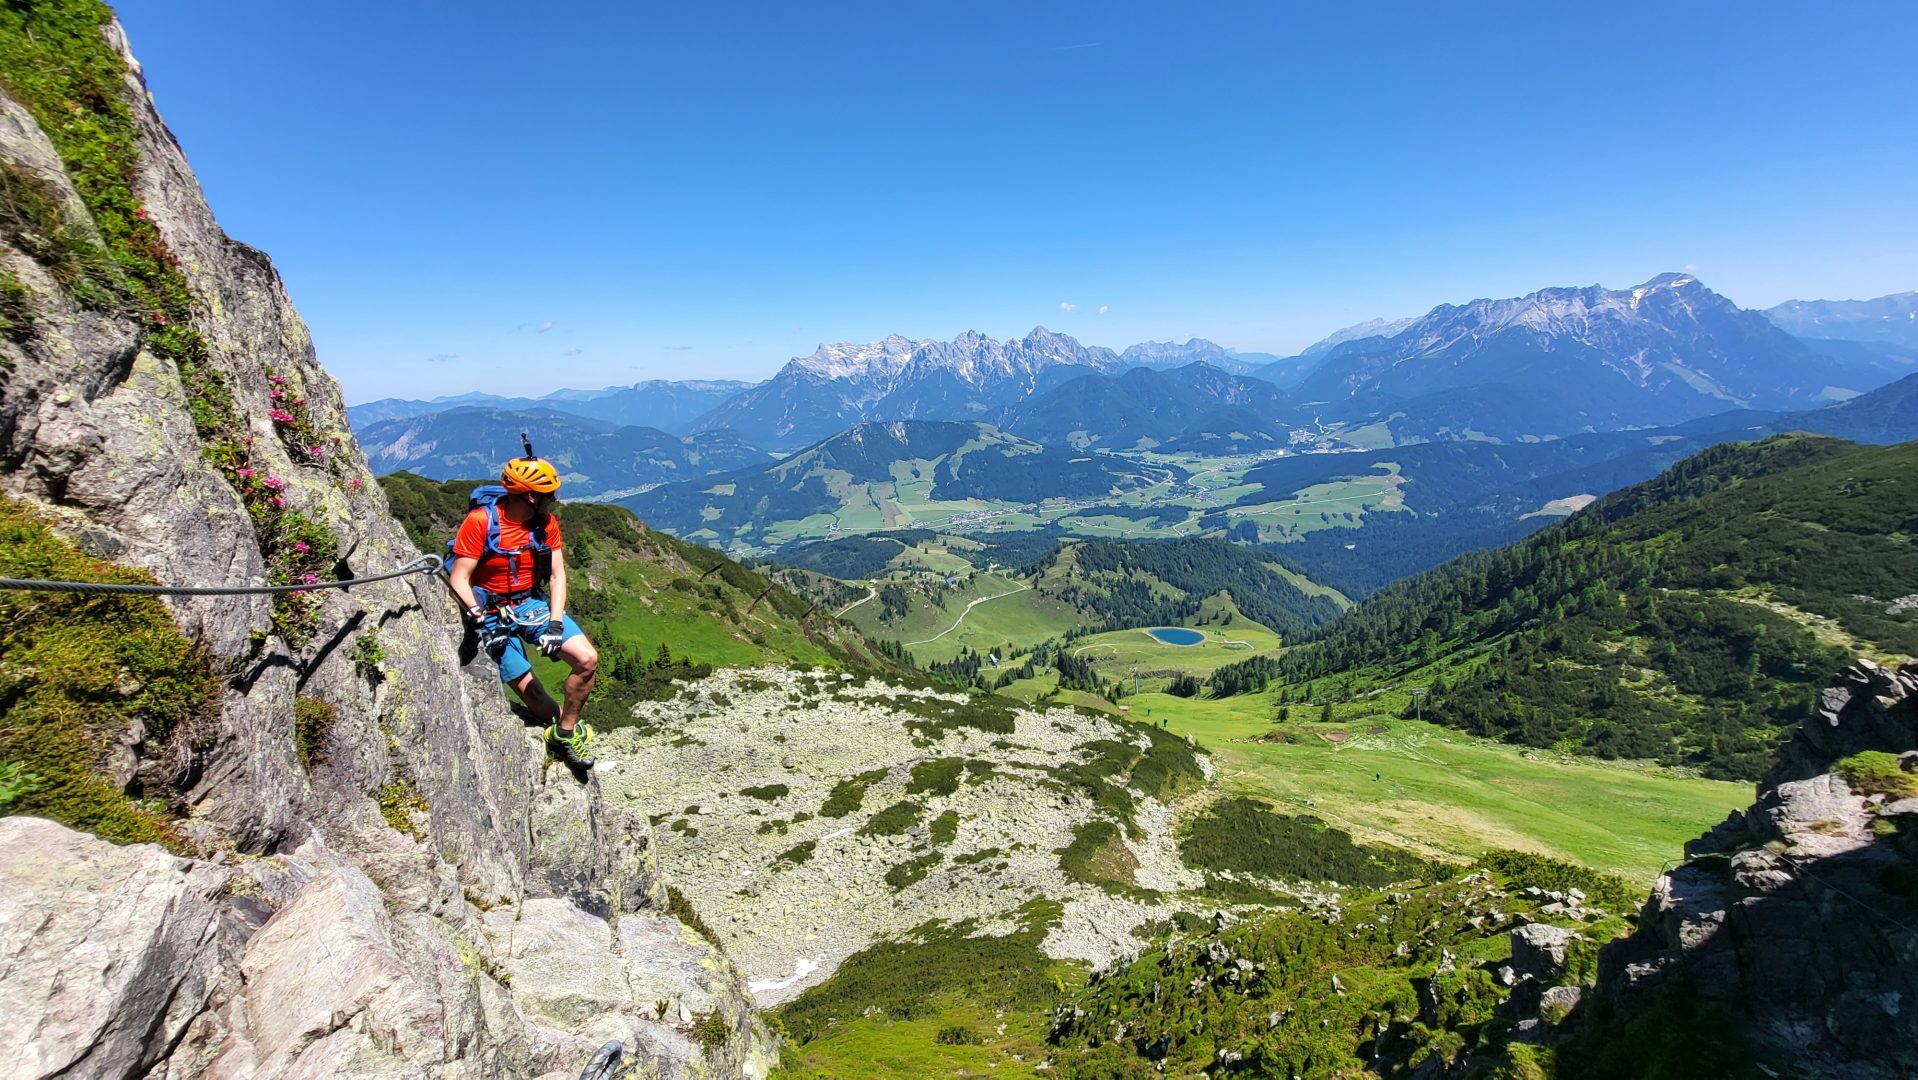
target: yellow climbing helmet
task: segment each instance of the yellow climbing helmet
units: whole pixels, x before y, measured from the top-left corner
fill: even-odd
[[[521,458],[509,461],[502,472],[502,484],[509,492],[522,493],[549,493],[557,491],[561,483],[555,468],[546,460],[538,458]]]

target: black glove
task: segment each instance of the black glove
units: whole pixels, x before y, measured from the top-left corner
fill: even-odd
[[[543,654],[550,658],[557,656],[563,643],[564,637],[564,625],[562,621],[549,621],[545,630],[536,640],[536,645]]]

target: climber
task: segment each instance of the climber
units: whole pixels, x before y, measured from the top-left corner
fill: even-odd
[[[562,762],[579,770],[592,767],[591,728],[578,717],[595,681],[599,657],[593,644],[565,611],[569,591],[560,526],[552,511],[561,481],[551,463],[532,456],[528,445],[528,456],[510,461],[502,472],[502,487],[477,490],[468,513],[453,540],[448,580],[482,646],[498,665],[502,682],[512,687],[526,707],[548,724],[545,734],[548,749]],[[556,703],[534,673],[525,648],[529,641],[546,656],[563,660],[572,669],[564,683],[563,704]]]

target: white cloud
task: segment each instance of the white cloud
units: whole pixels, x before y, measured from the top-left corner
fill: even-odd
[[[1110,310],[1110,305],[1102,305],[1097,309],[1097,313],[1101,315],[1108,313]]]
[[[544,333],[554,328],[556,324],[551,320],[544,320],[537,324],[536,331],[540,333]]]
[[[570,357],[575,357],[583,354],[584,350],[580,348],[573,348],[564,351],[563,356]]]
[[[432,363],[441,363],[450,362],[459,359],[459,354],[451,353],[440,353],[427,357],[427,362]]]
[[[1077,306],[1076,304],[1062,301],[1059,305],[1060,311],[1069,313],[1075,310]]]
[[[1697,269],[1696,264],[1686,264],[1683,269],[1688,273],[1695,273]]]

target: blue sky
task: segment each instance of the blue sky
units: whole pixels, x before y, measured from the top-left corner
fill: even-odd
[[[761,377],[822,341],[1022,333],[1039,324],[1109,347],[1199,335],[1239,349],[1288,353],[1345,324],[1468,299],[1595,282],[1618,288],[1683,268],[1745,306],[1918,289],[1918,115],[1912,97],[1918,6],[1910,3],[1590,5],[866,2],[545,5],[142,0],[120,11],[155,95],[229,233],[272,254],[348,400],[465,392],[535,393],[664,377]]]

